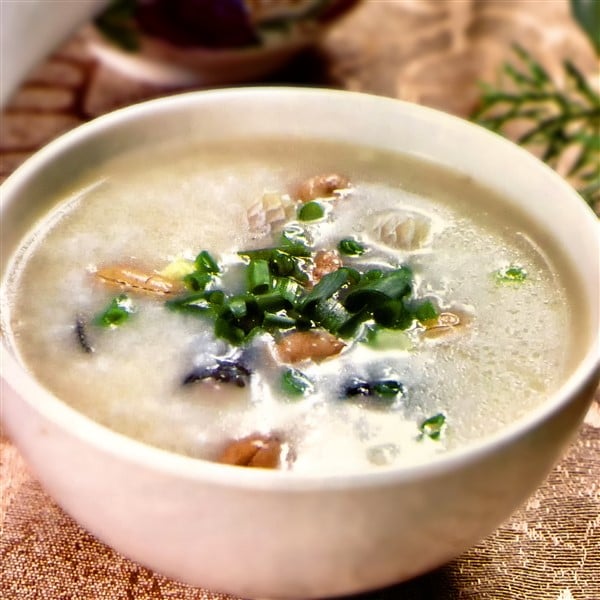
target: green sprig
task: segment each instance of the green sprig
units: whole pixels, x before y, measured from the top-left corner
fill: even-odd
[[[600,215],[600,97],[573,63],[567,60],[563,62],[566,84],[564,89],[559,88],[546,71],[524,48],[515,44],[516,64],[506,63],[503,67],[503,72],[510,82],[510,90],[486,84],[482,85],[483,94],[479,106],[471,116],[472,120],[496,132],[504,133],[507,126],[517,121],[527,124],[525,131],[516,141],[521,145],[536,148],[543,160],[555,168],[566,151],[574,148],[575,155],[566,176],[574,185],[587,203]]]

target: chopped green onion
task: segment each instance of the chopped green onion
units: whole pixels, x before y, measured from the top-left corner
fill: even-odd
[[[202,251],[195,259],[196,270],[202,273],[207,273],[216,274],[220,272],[219,266],[210,254],[206,251]]]
[[[394,350],[407,351],[412,349],[413,345],[407,334],[403,331],[396,329],[388,329],[375,326],[368,328],[365,343],[377,350]]]
[[[227,302],[226,307],[236,319],[238,319],[246,315],[248,311],[247,298],[243,296],[237,296],[232,298]]]
[[[212,277],[210,274],[196,271],[183,277],[183,281],[186,287],[191,290],[196,292],[204,290],[207,284],[212,281]]]
[[[324,217],[325,211],[323,207],[320,203],[315,201],[312,201],[302,205],[298,211],[297,216],[299,220],[304,221],[312,221],[320,219]]]
[[[338,245],[338,248],[341,254],[352,256],[358,256],[364,254],[366,250],[364,246],[358,242],[350,238],[347,238],[340,241]]]
[[[302,305],[303,311],[310,314],[315,305],[319,302],[328,299],[341,289],[348,281],[352,274],[349,268],[343,267],[325,275],[309,293],[304,299]]]
[[[301,396],[314,391],[314,386],[311,380],[307,376],[297,369],[288,369],[282,374],[281,385],[283,390],[288,394],[294,396]]]
[[[428,300],[426,300],[417,307],[415,311],[415,315],[418,320],[422,323],[426,321],[432,320],[438,317],[438,312],[432,302]]]
[[[312,310],[315,320],[325,329],[333,333],[337,332],[353,317],[347,311],[341,303],[333,298],[329,298],[316,302]]]
[[[396,396],[404,393],[404,387],[401,382],[394,380],[381,380],[383,381],[378,381],[373,384],[373,390],[375,394],[380,396],[387,397]]]
[[[405,306],[402,299],[389,299],[379,303],[379,298],[374,298],[371,302],[373,308],[372,310],[374,319],[377,324],[392,329],[405,329],[409,327],[413,320],[412,315]]]
[[[502,283],[520,283],[524,281],[527,277],[527,272],[524,268],[517,266],[511,266],[501,269],[496,272],[496,278],[497,282]]]
[[[167,301],[166,306],[173,310],[188,312],[205,312],[211,309],[211,301],[206,296],[205,292],[201,292],[199,293],[193,293]],[[217,292],[210,292],[211,295]]]
[[[263,326],[268,329],[272,328],[283,329],[281,330],[289,329],[295,326],[296,320],[284,314],[265,312],[263,319]]]
[[[133,304],[126,294],[122,294],[117,297],[113,298],[108,307],[100,314],[95,318],[94,323],[97,325],[108,328],[118,327],[128,320],[133,310]]]
[[[412,271],[407,267],[401,267],[393,271],[384,274],[376,279],[364,279],[351,290],[345,301],[346,308],[351,312],[356,312],[365,308],[373,309],[382,304],[387,300],[399,299],[405,296],[410,292],[412,283]]]
[[[235,345],[242,343],[246,336],[246,334],[242,328],[236,326],[236,324],[223,317],[216,318],[214,329],[216,336],[224,339]]]
[[[433,440],[439,440],[446,423],[446,418],[444,414],[440,413],[426,419],[420,424],[419,428],[422,436],[426,436]]]
[[[271,285],[271,278],[269,264],[266,260],[261,259],[257,260],[251,260],[247,269],[247,283],[249,291],[254,294],[262,294],[268,291]]]

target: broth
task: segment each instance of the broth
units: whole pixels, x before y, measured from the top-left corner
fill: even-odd
[[[585,325],[576,322],[567,280],[560,273],[560,256],[555,248],[543,247],[543,235],[492,192],[464,176],[410,157],[324,142],[269,140],[259,143],[241,140],[232,143],[197,147],[179,146],[134,153],[98,167],[75,186],[34,228],[12,265],[5,291],[5,326],[24,365],[52,392],[79,411],[111,429],[152,445],[190,456],[215,460],[227,441],[276,431],[290,451],[281,466],[299,472],[350,472],[419,462],[495,432],[539,405],[563,380],[571,365],[573,341]],[[117,328],[101,328],[92,321],[120,291],[97,281],[94,273],[104,265],[129,263],[160,271],[175,260],[192,259],[207,249],[225,271],[219,286],[241,292],[244,265],[237,251],[274,245],[286,223],[296,224],[297,204],[286,204],[287,217],[278,225],[248,227],[248,210],[268,192],[275,203],[299,183],[317,173],[342,172],[352,182],[348,192],[320,202],[326,211],[324,219],[299,223],[311,238],[314,249],[334,249],[342,238],[352,238],[368,248],[364,256],[340,256],[344,265],[361,270],[409,266],[414,275],[413,296],[420,301],[431,300],[439,312],[463,315],[466,327],[436,337],[419,321],[387,335],[385,344],[373,345],[368,322],[338,355],[319,362],[308,360],[294,365],[314,386],[312,393],[291,397],[281,391],[281,372],[287,368],[273,351],[273,335],[256,335],[242,352],[252,372],[245,387],[205,380],[183,386],[185,376],[211,359],[239,353],[224,340],[215,338],[211,319],[166,309],[164,298],[127,292],[136,309],[127,322]],[[383,404],[364,394],[343,393],[354,380],[401,381],[402,391]],[[426,435],[425,419],[443,414],[442,435]],[[406,231],[396,227],[408,214],[414,216],[404,249],[393,247]],[[85,352],[78,340],[77,318],[86,323],[85,336],[94,352]],[[498,274],[511,267],[527,276],[524,281],[502,281]],[[428,227],[420,240],[421,222]]]

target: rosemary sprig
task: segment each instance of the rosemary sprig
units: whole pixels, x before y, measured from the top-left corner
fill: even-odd
[[[525,131],[515,140],[519,144],[534,148],[542,159],[555,168],[560,165],[564,174],[578,190],[587,203],[600,215],[600,96],[590,85],[584,76],[571,61],[564,60],[565,88],[558,86],[543,67],[521,46],[513,45],[517,64],[509,63],[503,64],[503,71],[510,83],[510,89],[501,89],[488,84],[481,85],[483,92],[479,106],[471,116],[472,120],[496,132],[505,133],[507,128],[518,121]]]

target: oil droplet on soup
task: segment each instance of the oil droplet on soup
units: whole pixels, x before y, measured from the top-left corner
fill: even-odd
[[[147,443],[189,456],[247,466],[307,472],[351,472],[417,463],[495,433],[539,405],[563,380],[573,361],[573,340],[581,329],[557,248],[540,246],[541,233],[501,197],[461,175],[405,156],[316,141],[239,141],[234,144],[168,147],[126,155],[103,165],[63,196],[24,241],[8,279],[8,328],[22,362],[52,392],[79,411],[109,428]]]

